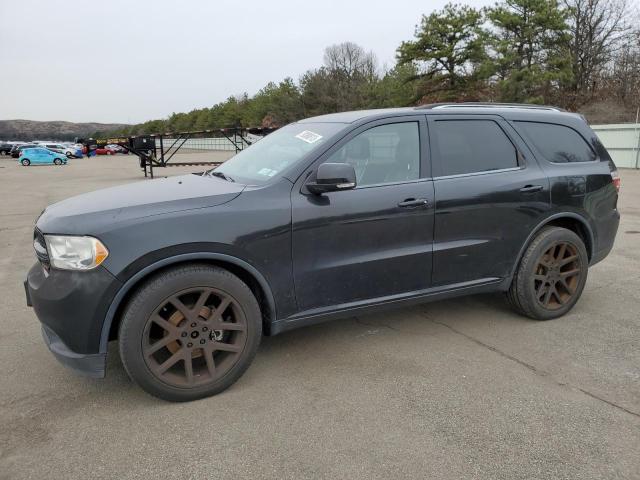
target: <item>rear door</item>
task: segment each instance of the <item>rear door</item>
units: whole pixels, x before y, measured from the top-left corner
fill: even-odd
[[[510,125],[499,116],[487,115],[429,115],[429,127],[432,151],[436,205],[434,233],[433,282],[434,286],[481,280],[494,280],[508,276],[521,248],[531,231],[542,219],[550,207],[549,181],[526,146]]]
[[[422,291],[429,287],[431,279],[433,228],[433,188],[428,165],[428,145],[425,119],[422,115],[381,120],[359,127],[320,158],[296,184],[292,191],[292,250],[296,296],[300,310],[329,309],[335,306]],[[304,191],[304,181],[324,162],[352,163],[356,171],[357,187],[352,190],[332,192],[314,196]]]

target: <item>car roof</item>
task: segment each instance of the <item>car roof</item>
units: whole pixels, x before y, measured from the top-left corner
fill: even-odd
[[[581,115],[568,112],[562,108],[551,106],[527,104],[493,103],[483,103],[472,102],[468,103],[443,103],[431,104],[414,107],[378,109],[351,111],[322,115],[302,120],[298,123],[342,123],[349,124],[367,120],[372,120],[395,116],[428,115],[498,115],[504,118],[512,120],[547,121],[563,123],[572,123],[577,119],[585,121]]]

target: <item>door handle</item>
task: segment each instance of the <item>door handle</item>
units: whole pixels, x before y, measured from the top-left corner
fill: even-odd
[[[543,190],[543,186],[541,185],[526,185],[520,189],[520,192],[525,193],[533,193],[538,192]]]
[[[412,198],[410,198],[398,203],[398,207],[404,208],[408,208],[427,207],[429,204],[428,200],[423,198],[416,199]]]

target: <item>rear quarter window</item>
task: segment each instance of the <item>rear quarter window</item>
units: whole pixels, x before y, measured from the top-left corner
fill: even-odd
[[[517,121],[516,124],[525,137],[540,154],[548,161],[554,163],[570,163],[595,161],[597,157],[596,153],[582,136],[576,131],[569,127],[563,125],[522,121]]]

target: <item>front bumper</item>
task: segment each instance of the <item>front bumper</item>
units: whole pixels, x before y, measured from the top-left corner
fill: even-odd
[[[46,345],[60,363],[77,373],[86,376],[94,378],[104,378],[106,374],[106,353],[90,354],[81,354],[74,352],[68,348],[60,338],[48,326],[42,325],[42,334]]]
[[[29,272],[25,284],[27,304],[32,306],[43,327],[43,336],[47,345],[54,355],[61,363],[79,373],[93,377],[105,377],[106,351],[100,350],[100,341],[106,313],[121,283],[103,267],[84,272],[77,272],[52,269],[47,273],[40,263],[36,263]]]

